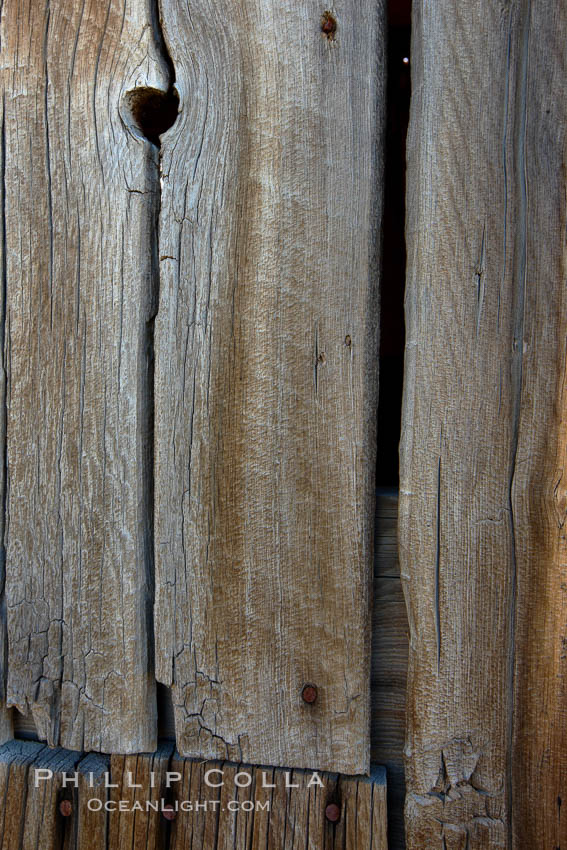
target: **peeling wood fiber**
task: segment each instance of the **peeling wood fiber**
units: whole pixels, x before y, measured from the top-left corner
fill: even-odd
[[[565,394],[567,318],[566,260],[567,10],[564,3],[526,1],[494,3],[442,1],[414,4],[412,59],[414,93],[408,142],[407,208],[408,280],[406,299],[407,332],[400,490],[400,566],[409,610],[410,644],[406,754],[406,825],[409,849],[567,847],[567,819],[560,815],[567,788],[565,534]]]

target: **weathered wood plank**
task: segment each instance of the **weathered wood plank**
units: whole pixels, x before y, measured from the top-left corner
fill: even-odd
[[[132,128],[122,97],[140,85],[168,89],[168,70],[156,42],[150,0],[110,0],[106,3],[52,1],[46,4],[9,0],[2,4],[1,22],[4,154],[4,233],[5,245],[7,408],[7,595],[9,644],[8,703],[33,716],[41,738],[70,747],[122,752],[153,749],[156,744],[155,689],[150,665],[151,563],[150,471],[151,463],[149,348],[155,297],[154,251],[157,208],[157,151]]]
[[[565,292],[565,50],[567,11],[563,3],[521,1],[503,4],[443,0],[434,4],[414,4],[412,55],[414,97],[408,145],[408,286],[406,298],[407,337],[400,496],[400,561],[409,609],[410,635],[407,760],[407,839],[409,848],[514,848],[563,846],[567,838],[567,819],[559,818],[559,798],[565,799],[567,749],[565,738],[565,590],[562,584],[565,455],[563,397],[567,311]]]
[[[522,43],[519,51],[518,130],[518,163],[522,195],[517,221],[518,233],[517,256],[519,282],[524,283],[521,308],[523,315],[519,338],[524,343],[517,356],[521,382],[521,397],[517,407],[516,459],[511,485],[511,503],[514,520],[516,582],[513,727],[510,763],[512,838],[513,847],[567,847],[567,818],[562,804],[567,801],[567,585],[565,579],[567,544],[564,527],[567,509],[567,480],[564,473],[567,456],[567,412],[565,344],[567,333],[567,255],[565,246],[567,215],[567,4],[549,1],[526,4],[522,24]]]
[[[175,805],[180,806],[182,801],[210,803],[199,810],[179,811],[172,825],[170,848],[174,850],[191,847],[195,850],[221,850],[245,847],[251,850],[303,850],[306,846],[323,850],[387,850],[386,780],[384,768],[375,768],[370,778],[340,776],[324,773],[319,774],[322,785],[312,782],[313,774],[309,772],[213,762],[205,763],[177,757],[172,760],[171,770],[183,775]],[[338,805],[338,822],[332,822],[326,814],[329,803]],[[253,780],[245,787],[238,787],[238,782],[247,782],[247,775]],[[208,787],[207,781],[223,784],[216,788]],[[206,775],[213,768],[220,773]]]
[[[183,759],[167,745],[154,753],[106,757],[92,753],[86,756],[58,748],[50,749],[36,742],[12,741],[0,748],[0,847],[5,850],[161,850],[166,847],[172,850],[236,850],[302,850],[306,847],[331,850],[387,850],[386,778],[383,767],[373,767],[370,777],[351,777],[332,774]],[[336,804],[338,821],[329,820],[328,803]],[[62,814],[61,801],[70,803],[66,817]],[[168,806],[174,812],[171,821],[163,816]],[[36,776],[35,769],[44,771]]]
[[[6,550],[5,552],[6,502],[6,379],[5,354],[6,276],[6,249],[4,236],[4,223],[6,204],[6,193],[5,182],[6,163],[4,99],[0,105],[0,207],[2,218],[2,229],[0,237],[0,263],[2,286],[0,297],[0,745],[13,737],[13,713],[6,706],[7,657],[8,653],[7,630],[7,618],[5,594]]]
[[[182,116],[162,141],[163,182],[160,235],[160,302],[156,325],[156,664],[158,680],[173,688],[178,748],[183,754],[359,772],[369,766],[369,609],[375,441],[377,286],[375,229],[379,222],[381,128],[383,121],[383,2],[344,0],[333,39],[321,31],[322,6],[314,0],[269,5],[246,0],[211,0],[190,9],[178,0],[162,0],[163,29],[175,67]],[[301,701],[302,687],[315,682],[320,696],[313,706]]]
[[[68,816],[63,816],[59,807],[63,799],[70,802],[71,794],[70,789],[64,786],[64,776],[74,774],[81,757],[80,753],[58,748],[52,749],[44,747],[27,767],[21,766],[19,771],[27,771],[27,794],[19,803],[23,811],[21,840],[18,846],[20,850],[58,850],[73,840],[73,824]],[[39,771],[49,771],[52,776],[48,781],[41,781]]]
[[[29,767],[37,756],[46,748],[38,742],[11,741],[0,747],[0,844],[1,850],[19,850],[21,843],[25,826],[24,817],[28,785],[27,781]]]
[[[65,774],[72,775],[81,757],[79,753],[58,748],[51,750],[39,743],[27,741],[11,741],[0,748],[0,830],[2,850],[57,850],[69,846],[66,842],[70,828],[70,821],[61,815],[59,804],[62,798],[63,778]]]
[[[167,821],[163,818],[162,810],[146,809],[146,802],[159,803],[163,799],[166,791],[166,776],[173,751],[173,744],[164,744],[155,753],[124,756],[111,756],[111,783],[119,787],[111,789],[110,800],[114,807],[109,819],[109,846],[118,850],[150,850],[166,850]],[[120,811],[120,800],[127,807],[125,811]]]
[[[99,801],[103,808],[109,799],[109,792],[107,775],[110,775],[110,757],[90,752],[78,765],[78,781],[73,794],[73,817],[76,822],[76,828],[67,832],[66,837],[69,836],[69,842],[65,844],[64,850],[110,850],[108,837],[109,825],[109,820],[104,811],[97,811]],[[97,801],[94,806],[88,805],[92,799]],[[73,835],[74,841],[70,839]]]
[[[408,619],[400,578],[375,578],[374,592],[371,692],[371,756],[373,762],[385,766],[388,778],[389,837],[395,848],[403,846],[404,829],[403,814],[405,788],[404,777],[404,756],[406,705],[406,686],[408,655]]]

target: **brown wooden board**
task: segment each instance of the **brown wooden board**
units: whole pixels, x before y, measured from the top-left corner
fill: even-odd
[[[9,639],[7,701],[33,716],[41,738],[70,747],[121,752],[153,749],[156,744],[155,684],[151,668],[151,468],[150,363],[151,321],[155,308],[155,250],[158,178],[157,151],[136,129],[124,98],[129,90],[142,86],[168,89],[169,71],[157,40],[150,0],[87,2],[6,0],[1,11],[3,196],[7,450],[6,600]]]
[[[13,741],[0,748],[0,822],[3,826],[1,850],[186,850],[304,850],[307,846],[323,850],[387,850],[386,783],[384,768],[374,768],[370,777],[357,777],[183,759],[165,745],[155,753],[106,758],[97,754],[82,755],[57,748],[52,750],[35,742]],[[337,805],[338,821],[329,820],[328,805]],[[175,814],[173,821],[165,818],[163,813],[169,805]],[[35,775],[35,769],[52,770],[52,776]],[[67,810],[62,808],[63,801],[70,804]],[[315,774],[321,783],[312,783]]]
[[[384,4],[375,0],[344,0],[330,19],[316,0],[285,0],[272,8],[249,0],[212,0],[189,7],[177,0],[162,0],[160,5],[165,38],[175,69],[181,116],[162,140],[162,192],[160,222],[160,299],[155,332],[156,468],[156,667],[158,680],[173,689],[177,744],[182,754],[357,772],[369,770],[370,607],[377,374],[377,230],[380,220],[382,130],[384,111]],[[317,703],[307,706],[300,695],[306,682],[318,686]]]
[[[562,847],[567,841],[567,820],[560,810],[567,791],[565,619],[567,606],[564,572],[565,469],[565,343],[567,328],[567,291],[565,287],[566,73],[567,8],[561,2],[440,2],[414,5],[412,57],[414,91],[408,145],[407,203],[408,281],[406,300],[407,336],[400,492],[400,563],[410,613],[406,815],[408,847],[423,850]]]

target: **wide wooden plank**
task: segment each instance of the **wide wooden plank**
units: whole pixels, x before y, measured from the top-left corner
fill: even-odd
[[[156,667],[158,680],[173,689],[177,745],[183,754],[358,772],[369,766],[369,588],[372,556],[373,490],[375,446],[377,301],[376,232],[380,219],[380,170],[384,91],[384,4],[378,0],[344,0],[334,17],[313,0],[283,0],[277,7],[252,0],[211,0],[188,7],[177,0],[161,0],[164,33],[176,71],[181,115],[162,145],[163,188],[160,221],[160,300],[155,332],[156,458]],[[317,685],[318,700],[309,706],[301,700],[305,683]]]
[[[559,815],[566,791],[565,680],[564,495],[564,395],[567,306],[565,295],[565,49],[567,8],[550,0],[507,3],[442,1],[414,6],[412,56],[414,94],[408,146],[408,288],[406,298],[407,337],[400,496],[400,563],[409,609],[410,637],[407,760],[407,838],[410,849],[560,847],[567,841],[567,820]]]
[[[151,320],[155,309],[155,235],[158,200],[157,150],[135,130],[123,97],[137,87],[168,88],[169,72],[157,41],[150,0],[123,0],[35,3],[28,0],[8,0],[2,4],[0,39],[2,44],[4,225],[6,310],[5,343],[7,377],[7,513],[8,703],[33,716],[40,736],[51,744],[118,752],[154,749],[156,742],[155,689],[151,667],[151,420],[150,365]]]

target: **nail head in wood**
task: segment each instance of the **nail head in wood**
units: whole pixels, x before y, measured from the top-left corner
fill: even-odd
[[[305,703],[309,704],[313,704],[317,699],[318,694],[317,687],[312,684],[305,684],[302,690],[302,698]]]
[[[337,22],[335,16],[329,11],[325,11],[321,18],[321,30],[328,40],[334,40],[335,35],[337,28]]]
[[[64,799],[59,804],[59,812],[63,817],[67,817],[71,816],[72,812],[72,804],[70,800]]]
[[[341,810],[337,803],[331,803],[326,806],[325,815],[328,821],[332,823],[336,823],[340,820]]]
[[[172,805],[167,805],[163,807],[162,812],[163,816],[166,820],[171,821],[176,818],[176,811]]]

